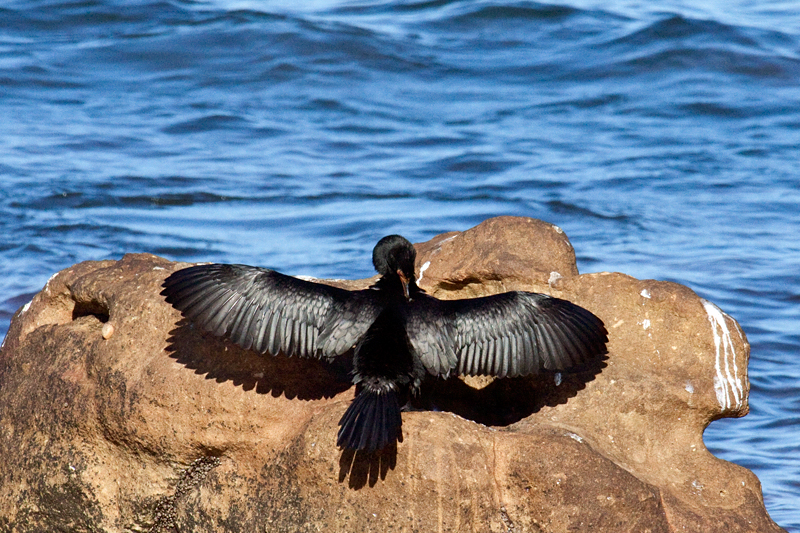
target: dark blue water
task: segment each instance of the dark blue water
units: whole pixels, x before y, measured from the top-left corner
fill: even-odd
[[[582,272],[607,270],[684,283],[739,320],[751,341],[751,414],[743,419],[714,422],[705,434],[713,453],[754,470],[762,481],[767,509],[781,526],[800,532],[800,97],[800,5],[781,1],[699,2],[576,1],[553,4],[493,1],[366,2],[146,1],[21,0],[2,3],[0,15],[0,336],[4,335],[13,312],[31,298],[54,272],[82,260],[116,258],[127,252],[151,252],[176,260],[242,262],[322,277],[371,276],[370,253],[376,238],[394,231],[420,242],[444,231],[466,229],[493,215],[535,216],[561,226],[572,240]]]

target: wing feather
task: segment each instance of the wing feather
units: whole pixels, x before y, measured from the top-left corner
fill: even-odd
[[[546,346],[546,348],[554,367],[560,364],[566,366],[572,366],[572,361],[567,357],[563,348],[562,342],[555,333],[552,325],[545,322],[541,324],[541,329]],[[555,368],[544,367],[549,369],[553,369]]]
[[[509,372],[509,365],[510,361],[513,356],[511,352],[509,340],[508,336],[504,335],[500,344],[500,371],[499,375],[505,377]]]
[[[522,353],[519,347],[522,340],[522,336],[515,331],[515,335],[511,336],[509,340],[511,351],[511,356],[509,359],[509,373],[512,375],[520,375],[520,364],[522,360]]]
[[[255,332],[255,340],[252,348],[259,353],[264,353],[268,351],[269,341],[269,330],[273,315],[269,307],[265,307],[262,315],[259,321],[257,330]],[[224,330],[217,330],[215,334],[220,335],[224,334]]]
[[[484,342],[485,350],[485,362],[484,366],[486,366],[490,373],[494,373],[495,357],[495,343],[493,338],[489,338]]]
[[[474,361],[475,351],[475,344],[471,344],[466,347],[465,357],[461,358],[460,364],[457,371],[461,374],[466,374],[472,367]]]
[[[279,331],[281,320],[279,313],[272,313],[270,320],[269,335],[267,345],[269,353],[275,354],[280,352],[280,344]]]
[[[303,357],[332,358],[349,350],[366,332],[380,311],[380,306],[371,291],[349,291],[284,275],[271,270],[241,265],[206,264],[189,267],[175,272],[165,280],[162,293],[170,303],[200,328],[218,336],[227,336],[242,347],[264,353],[295,355]]]

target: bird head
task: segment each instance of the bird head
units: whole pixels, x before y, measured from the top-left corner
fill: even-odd
[[[373,251],[373,265],[385,281],[390,282],[396,279],[401,285],[405,299],[410,299],[410,287],[416,286],[415,268],[416,252],[412,244],[406,239],[398,235],[390,235],[381,239],[376,245]]]

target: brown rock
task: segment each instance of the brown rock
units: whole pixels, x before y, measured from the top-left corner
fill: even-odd
[[[704,446],[701,433],[712,419],[747,414],[749,344],[735,321],[683,286],[609,273],[578,275],[571,245],[560,230],[541,221],[507,217],[489,220],[467,232],[446,234],[418,246],[423,288],[443,299],[517,289],[545,292],[583,305],[604,319],[610,333],[609,357],[600,367],[577,374],[551,375],[468,384],[455,379],[433,383],[423,399],[446,410],[404,412],[404,440],[394,452],[364,456],[335,449],[337,422],[352,397],[346,362],[331,366],[314,361],[258,356],[226,341],[197,334],[159,295],[161,280],[182,266],[151,255],[127,255],[120,261],[84,262],[59,273],[15,316],[0,355],[0,531],[436,531],[561,532],[782,531],[766,514],[757,477],[749,470],[713,457]]]

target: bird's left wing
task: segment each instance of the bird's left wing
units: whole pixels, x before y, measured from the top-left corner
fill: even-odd
[[[167,301],[203,330],[219,336],[225,335],[244,348],[264,353],[293,355],[330,359],[347,351],[364,335],[380,311],[369,291],[350,291],[285,275],[275,271],[246,265],[206,264],[189,267],[175,272],[165,280],[163,293]]]
[[[589,311],[568,301],[542,294],[515,291],[473,299],[449,300],[428,299],[429,304],[415,306],[408,317],[410,342],[428,371],[442,376],[455,369],[458,374],[506,377],[522,376],[538,372],[542,368],[553,370],[564,370],[585,363],[606,352],[607,332],[601,320]]]

